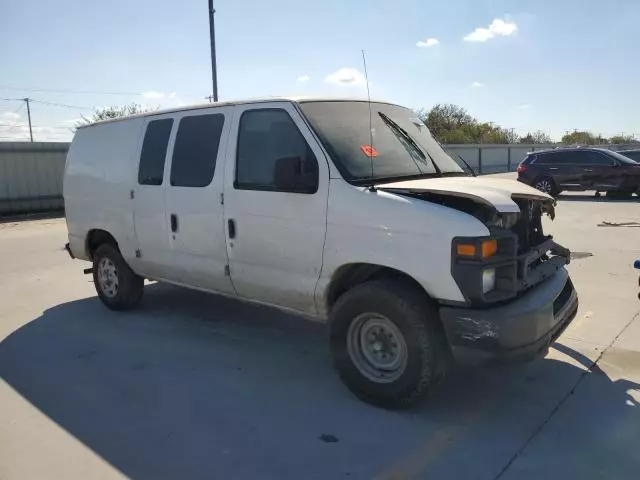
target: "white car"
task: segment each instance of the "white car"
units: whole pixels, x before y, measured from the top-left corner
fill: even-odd
[[[329,322],[332,353],[341,379],[361,399],[388,408],[409,407],[422,397],[445,372],[452,359],[528,358],[545,351],[575,316],[579,301],[565,268],[570,253],[542,232],[541,215],[553,215],[553,198],[519,182],[470,176],[446,153],[410,109],[388,103],[353,100],[283,98],[208,104],[115,119],[79,128],[69,150],[64,181],[64,195],[71,257],[92,261],[96,291],[105,306],[118,311],[136,306],[142,297],[145,278],[220,294],[300,312]]]

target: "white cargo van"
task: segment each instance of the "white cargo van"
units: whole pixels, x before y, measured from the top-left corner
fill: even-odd
[[[554,199],[517,181],[473,177],[446,153],[410,109],[388,103],[347,100],[282,98],[209,104],[106,121],[78,129],[69,150],[64,181],[64,195],[69,236],[68,249],[72,257],[92,261],[95,286],[101,301],[109,308],[119,310],[134,307],[142,299],[144,278],[222,294],[300,312],[329,321],[331,346],[337,369],[345,384],[363,400],[392,409],[415,404],[444,373],[450,359],[527,358],[544,351],[574,317],[579,301],[565,268],[570,253],[542,232],[541,215],[554,215]]]

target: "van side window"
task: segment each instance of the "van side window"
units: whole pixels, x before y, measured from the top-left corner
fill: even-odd
[[[173,123],[173,119],[163,119],[152,121],[148,123],[141,152],[138,176],[138,183],[142,185],[161,185],[163,181],[164,169],[167,148]]]
[[[235,188],[240,189],[312,193],[318,189],[318,161],[293,120],[284,109],[258,109],[245,111],[240,120],[237,149]],[[277,162],[279,167],[294,168],[300,179],[301,189],[283,187],[276,184],[274,176]]]
[[[170,180],[171,186],[190,187],[204,187],[210,184],[213,178],[220,141],[224,124],[224,114],[207,114],[185,117],[180,120],[176,137],[173,153]]]

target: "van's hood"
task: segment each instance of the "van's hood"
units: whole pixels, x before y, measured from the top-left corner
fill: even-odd
[[[512,198],[525,198],[535,200],[547,201],[553,204],[553,197],[515,180],[484,177],[445,177],[443,178],[432,178],[388,183],[376,185],[379,190],[401,193],[434,193],[459,197],[465,197],[493,207],[500,213],[520,212],[519,208]]]

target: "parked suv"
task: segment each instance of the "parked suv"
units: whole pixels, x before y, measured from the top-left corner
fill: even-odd
[[[331,347],[335,364],[344,383],[360,398],[383,407],[406,407],[416,402],[442,377],[451,359],[530,358],[544,351],[577,314],[578,298],[565,267],[570,253],[542,232],[542,215],[554,216],[554,198],[516,181],[469,176],[448,156],[410,109],[383,102],[286,98],[209,104],[115,119],[79,128],[70,147],[63,182],[70,255],[94,263],[91,270],[98,296],[110,310],[130,309],[141,301],[146,278],[292,310],[329,322]]]
[[[525,183],[551,195],[557,195],[565,190],[577,191],[594,190],[600,192],[610,192],[622,196],[628,196],[640,190],[640,164],[629,158],[620,154],[609,150],[596,148],[564,148],[552,150],[530,152],[517,168],[518,176],[518,181]]]

